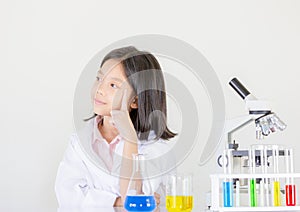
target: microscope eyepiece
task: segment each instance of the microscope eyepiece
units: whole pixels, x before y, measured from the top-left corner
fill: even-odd
[[[244,100],[250,93],[242,84],[237,78],[233,78],[229,83],[230,87],[231,86]]]

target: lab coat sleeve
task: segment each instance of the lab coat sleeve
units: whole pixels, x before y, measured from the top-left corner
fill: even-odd
[[[60,207],[109,207],[113,206],[115,201],[118,196],[117,194],[94,187],[89,171],[86,165],[78,153],[75,149],[76,141],[77,137],[72,135],[71,141],[66,151],[63,159],[59,166],[55,186],[55,190],[58,201]]]

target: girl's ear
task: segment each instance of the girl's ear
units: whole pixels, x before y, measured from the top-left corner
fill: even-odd
[[[138,107],[138,98],[136,95],[130,105],[130,108],[133,109],[137,109]]]

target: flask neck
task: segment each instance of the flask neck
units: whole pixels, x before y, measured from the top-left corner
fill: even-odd
[[[141,173],[141,174],[146,172],[145,165],[145,156],[141,154],[133,154],[133,172],[136,173]],[[144,175],[143,177],[145,177]]]
[[[151,186],[146,170],[146,163],[145,156],[142,154],[133,154],[133,172],[130,181],[128,189],[127,195],[138,195],[142,194],[149,195],[153,195]]]

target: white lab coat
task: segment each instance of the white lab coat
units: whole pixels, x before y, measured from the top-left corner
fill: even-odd
[[[113,206],[116,199],[120,195],[119,188],[119,179],[118,175],[121,163],[121,159],[114,161],[114,168],[110,171],[103,169],[103,162],[95,154],[91,147],[91,135],[93,131],[93,119],[88,123],[86,128],[78,133],[71,136],[69,145],[59,166],[55,186],[55,190],[58,201],[60,207],[109,207]],[[158,141],[145,144],[143,142],[139,141],[138,151],[152,158],[151,163],[147,164],[147,170],[150,170],[153,177],[150,181],[152,190],[160,194],[161,196],[161,203],[164,203],[165,194],[164,187],[167,173],[174,172],[175,164],[175,160],[174,156],[171,152],[172,141],[166,141],[159,139]],[[122,139],[115,151],[122,155],[124,142]],[[149,138],[154,135],[150,133]]]

